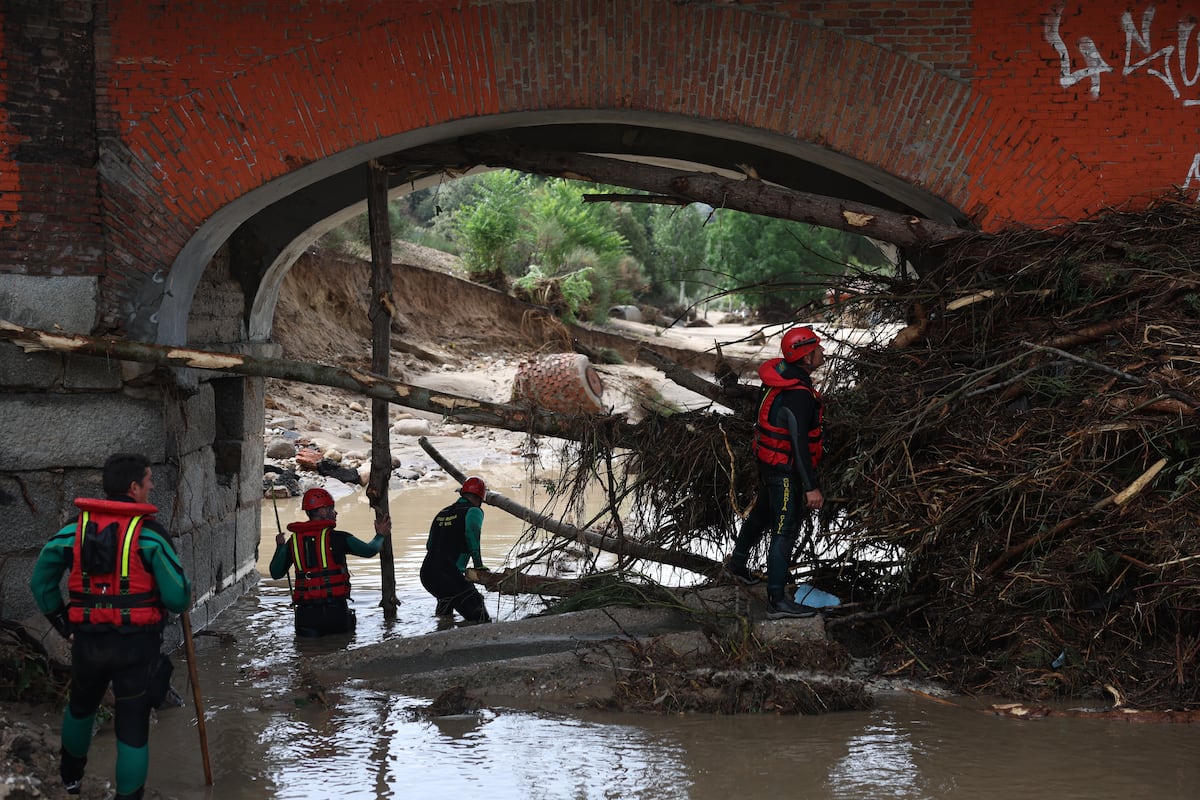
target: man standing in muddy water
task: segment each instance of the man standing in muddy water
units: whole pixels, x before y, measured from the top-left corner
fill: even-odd
[[[78,498],[74,504],[81,510],[78,520],[64,527],[44,546],[34,566],[30,584],[37,605],[60,633],[72,641],[70,695],[62,722],[60,773],[66,792],[79,795],[98,709],[110,684],[115,701],[114,728],[117,741],[116,798],[142,798],[149,761],[149,720],[151,708],[161,705],[169,687],[169,669],[163,669],[162,634],[168,612],[182,613],[191,602],[191,586],[163,528],[153,517],[157,509],[147,501],[154,486],[149,459],[137,454],[115,454],[106,461],[101,474],[106,499]],[[59,585],[63,572],[68,572],[69,603],[64,605]]]
[[[782,356],[767,361],[758,368],[764,391],[756,414],[753,446],[759,475],[758,500],[742,525],[724,570],[728,576],[748,586],[761,580],[749,572],[747,565],[750,553],[769,529],[771,535],[768,556],[767,594],[769,619],[811,617],[817,612],[784,595],[799,522],[797,489],[803,492],[803,508],[818,510],[824,505],[818,471],[823,449],[823,410],[821,397],[813,385],[811,374],[824,363],[824,350],[812,327],[802,326],[785,331],[781,344]]]
[[[432,522],[426,546],[427,550],[420,572],[421,583],[437,600],[435,615],[441,618],[451,617],[455,610],[468,622],[479,623],[491,621],[482,596],[463,574],[470,561],[477,570],[487,570],[482,563],[480,548],[482,525],[484,516],[481,506],[488,490],[481,477],[469,476],[459,489],[460,499],[438,512]]]
[[[273,579],[280,579],[294,566],[297,573],[292,593],[296,634],[302,637],[314,637],[352,632],[356,625],[355,611],[349,607],[351,584],[346,559],[347,553],[366,558],[377,556],[391,529],[390,516],[375,521],[376,536],[369,542],[365,542],[344,531],[336,530],[337,513],[332,495],[323,488],[311,488],[303,495],[301,506],[309,519],[286,525],[293,534],[289,539],[280,531],[276,537],[277,549],[268,568]]]

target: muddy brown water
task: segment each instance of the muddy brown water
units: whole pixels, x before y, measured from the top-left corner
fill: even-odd
[[[270,502],[264,506],[260,586],[218,617],[209,634],[195,638],[214,786],[206,787],[184,655],[177,652],[176,688],[187,696],[188,705],[159,714],[152,729],[149,787],[168,798],[450,798],[470,795],[491,800],[625,798],[708,800],[801,797],[811,800],[1081,798],[1090,800],[1200,797],[1200,726],[1097,722],[1073,719],[1012,720],[939,704],[909,694],[881,695],[874,710],[805,717],[693,715],[663,718],[585,710],[569,715],[490,708],[474,714],[430,720],[418,712],[431,698],[395,696],[359,680],[328,688],[324,704],[305,672],[305,658],[335,648],[356,648],[391,637],[419,635],[437,629],[432,602],[417,580],[429,518],[454,497],[445,485],[404,490],[393,497],[394,539],[400,607],[396,623],[387,625],[378,606],[379,560],[352,560],[359,628],[351,637],[298,642],[293,635],[286,582],[266,578],[276,525]],[[487,509],[484,531],[484,563],[500,568],[522,532],[520,523],[495,509]],[[364,534],[371,528],[369,507],[354,496],[338,500],[339,527]],[[537,609],[489,594],[489,609],[500,619],[517,618]],[[111,770],[114,740],[107,728],[93,744],[95,770]],[[300,517],[295,499],[278,503],[283,524]]]

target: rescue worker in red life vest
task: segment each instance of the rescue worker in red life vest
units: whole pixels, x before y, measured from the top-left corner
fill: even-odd
[[[36,604],[62,636],[71,639],[71,676],[69,702],[62,718],[60,776],[67,794],[80,794],[97,711],[110,684],[115,701],[114,728],[117,742],[115,776],[117,798],[142,798],[149,764],[148,736],[151,707],[162,707],[170,687],[170,660],[160,653],[167,612],[182,613],[191,603],[191,586],[169,541],[165,527],[153,519],[157,509],[147,501],[154,486],[149,459],[137,454],[116,454],[107,459],[101,474],[106,499],[78,498],[79,518],[56,533],[41,550],[30,580]],[[64,605],[59,583],[64,572],[68,572],[69,602]]]
[[[491,621],[482,595],[463,575],[470,561],[477,570],[486,570],[481,558],[480,543],[484,515],[481,506],[488,490],[484,481],[475,475],[466,479],[459,491],[460,499],[438,512],[432,522],[426,546],[427,552],[420,570],[421,584],[438,600],[435,615],[441,618],[451,617],[456,610],[467,622],[482,623]]]
[[[347,553],[366,558],[377,556],[391,529],[390,516],[375,521],[376,536],[369,542],[365,542],[346,532],[335,529],[337,514],[332,495],[323,488],[311,488],[303,496],[301,506],[308,516],[307,520],[287,524],[293,535],[286,538],[281,531],[276,537],[277,549],[269,565],[270,577],[277,579],[284,577],[293,566],[296,573],[292,594],[296,633],[303,638],[352,632],[356,625],[355,611],[349,607],[351,584],[346,559]]]
[[[823,445],[821,396],[813,385],[811,374],[824,363],[824,352],[819,338],[811,327],[803,326],[786,331],[781,342],[782,356],[761,364],[759,374],[764,390],[757,412],[753,446],[760,479],[758,500],[741,527],[725,569],[726,575],[748,586],[761,581],[747,569],[749,555],[766,533],[770,533],[767,566],[768,618],[812,617],[816,611],[798,604],[784,593],[789,576],[789,563],[795,544],[799,521],[799,509],[819,510],[824,504],[818,473]]]

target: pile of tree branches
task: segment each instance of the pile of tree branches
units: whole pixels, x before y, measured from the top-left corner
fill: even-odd
[[[1200,279],[1194,254],[1200,249],[1200,212],[1193,203],[1169,198],[1140,213],[1112,213],[1067,227],[966,240],[955,245],[937,268],[894,288],[886,303],[904,303],[909,324],[889,346],[856,347],[839,367],[843,380],[829,395],[830,442],[826,489],[833,498],[820,523],[829,536],[898,557],[889,600],[918,597],[924,601],[880,631],[889,669],[952,682],[959,689],[1023,697],[1079,696],[1103,692],[1142,706],[1200,707],[1200,426]]]
[[[1200,211],[1190,202],[1168,198],[1139,213],[1113,213],[1061,228],[961,239],[917,277],[910,274],[853,301],[871,306],[857,315],[909,323],[837,335],[836,353],[818,379],[827,399],[826,509],[801,534],[792,574],[848,601],[845,619],[830,618],[830,632],[880,657],[881,671],[946,682],[958,690],[1026,698],[1106,696],[1140,707],[1200,708],[1200,426],[1200,278],[1193,253],[1200,251]],[[586,524],[660,547],[723,555],[756,493],[749,411],[734,401],[735,413],[653,414],[638,426],[638,443],[615,447],[602,422],[572,452],[560,491],[580,493],[598,481],[610,500],[604,515]]]

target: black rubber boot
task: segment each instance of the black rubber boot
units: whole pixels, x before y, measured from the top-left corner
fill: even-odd
[[[60,775],[64,788],[68,794],[77,795],[81,793],[81,785],[88,757],[78,757],[71,754],[64,748],[60,748]]]

